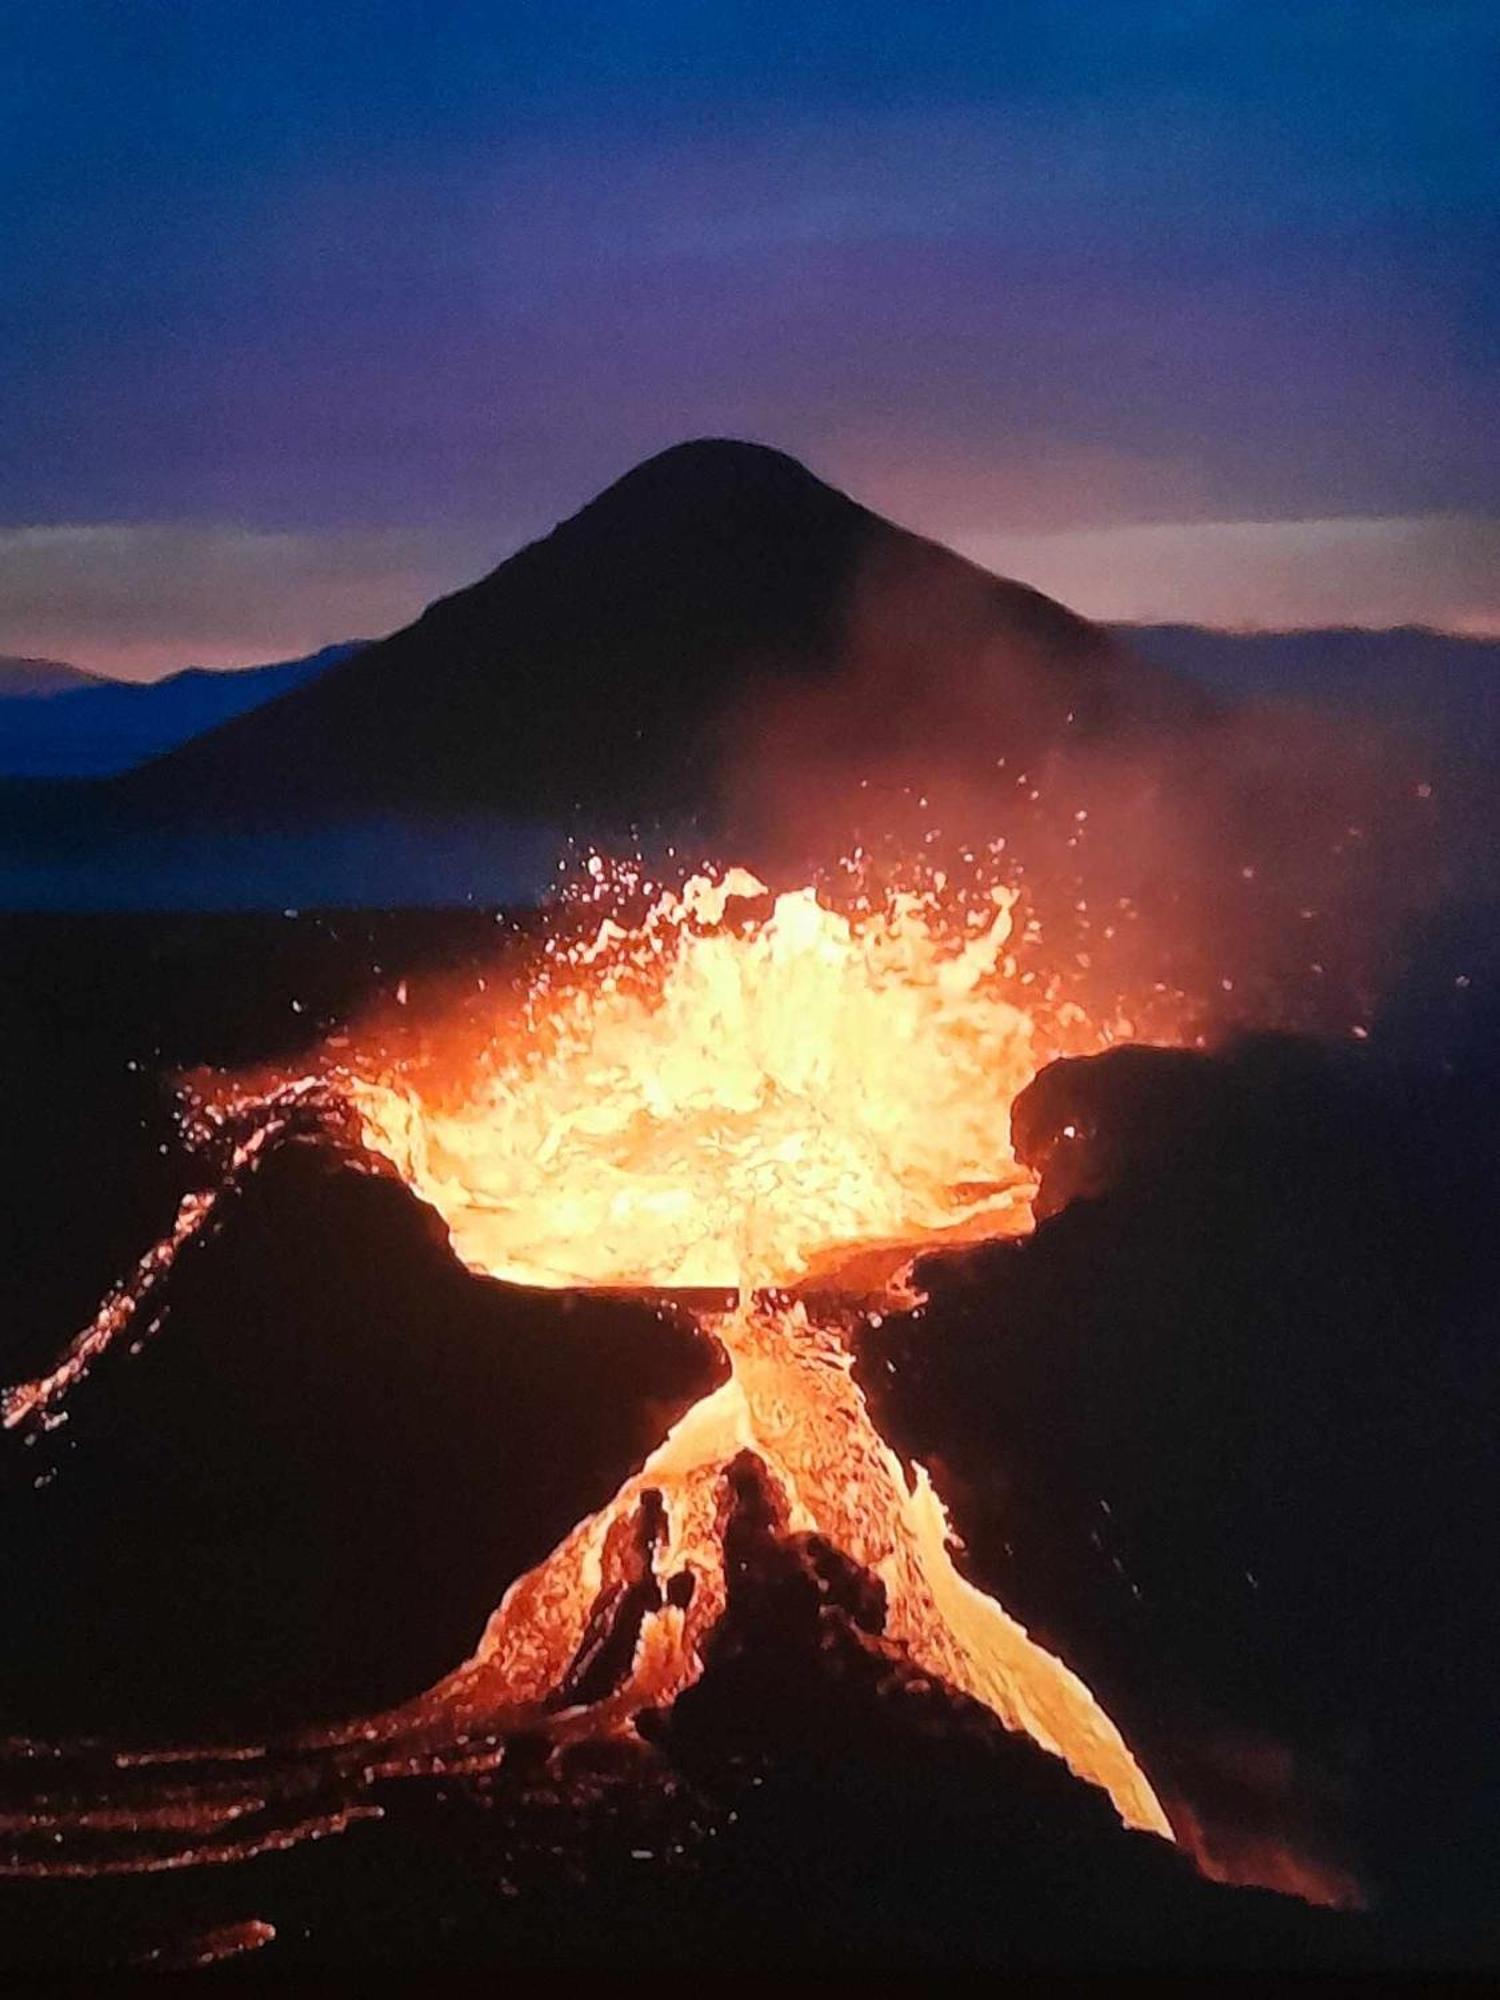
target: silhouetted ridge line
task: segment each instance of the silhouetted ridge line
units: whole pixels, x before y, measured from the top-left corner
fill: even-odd
[[[236,720],[120,779],[112,794],[128,812],[151,820],[299,826],[361,814],[487,812],[532,821],[588,821],[600,828],[686,818],[715,800],[726,742],[762,684],[817,684],[861,671],[871,623],[854,615],[872,573],[892,599],[892,629],[902,630],[901,601],[921,602],[903,643],[922,649],[932,595],[977,603],[982,636],[1056,654],[1072,667],[1112,652],[1098,630],[1038,593],[1000,580],[882,520],[779,451],[733,440],[702,440],[671,447],[628,472],[577,513],[477,582],[431,605],[415,622],[260,712]],[[978,670],[978,655],[940,663],[957,676]]]

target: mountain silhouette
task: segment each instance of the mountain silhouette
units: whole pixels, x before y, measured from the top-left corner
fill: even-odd
[[[1033,656],[1056,683],[1058,709],[1118,704],[1128,679],[1116,641],[1039,592],[992,577],[948,551],[891,525],[779,452],[755,444],[713,439],[678,445],[636,467],[550,534],[317,680],[126,775],[115,788],[120,804],[170,818],[278,826],[363,812],[488,811],[527,820],[639,823],[702,807],[764,691],[858,683],[867,674],[879,689],[971,682],[997,647]],[[888,730],[896,724],[885,694],[868,706]]]
[[[133,767],[305,683],[357,650],[357,642],[329,646],[308,657],[233,670],[212,670],[193,666],[148,683],[109,680],[47,662],[0,662],[0,774],[33,778],[109,776]],[[6,666],[55,666],[65,680],[15,686],[5,672]]]
[[[1500,759],[1500,640],[1411,626],[1380,630],[1337,628],[1283,631],[1220,631],[1187,624],[1115,627],[1120,640],[1164,667],[1184,673],[1226,701],[1292,704],[1334,717],[1369,722],[1400,733],[1428,749],[1469,758]]]
[[[33,700],[45,699],[64,692],[111,685],[107,678],[62,661],[26,656],[0,655],[0,699]]]

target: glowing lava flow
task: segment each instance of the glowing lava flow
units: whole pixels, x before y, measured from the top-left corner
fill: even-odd
[[[649,1492],[661,1494],[666,1514],[655,1566],[662,1580],[689,1574],[694,1589],[680,1606],[669,1591],[643,1628],[631,1674],[613,1701],[618,1716],[668,1702],[696,1677],[702,1642],[724,1609],[725,1581],[716,1514],[724,1469],[742,1449],[757,1455],[781,1495],[792,1530],[819,1533],[882,1581],[888,1598],[885,1635],[922,1668],[983,1702],[1012,1730],[1021,1730],[1110,1795],[1126,1824],[1171,1837],[1163,1810],[1119,1734],[1082,1682],[954,1569],[942,1505],[920,1468],[909,1486],[899,1460],[877,1433],[851,1372],[853,1358],[836,1331],[816,1325],[799,1303],[753,1305],[706,1322],[732,1358],[732,1378],[692,1409],[607,1509],[581,1525],[548,1561],[510,1591],[458,1682],[482,1711],[502,1688],[509,1699],[545,1700],[583,1646],[587,1613],[609,1582],[610,1537],[617,1524],[635,1517]]]
[[[356,1134],[446,1219],[457,1255],[490,1277],[536,1284],[731,1287],[741,1304],[703,1321],[729,1357],[730,1378],[690,1410],[619,1493],[505,1594],[471,1658],[430,1692],[390,1713],[258,1750],[110,1757],[106,1776],[70,1773],[70,1752],[12,1745],[48,1774],[51,1796],[0,1820],[16,1870],[83,1873],[230,1858],[349,1822],[383,1776],[498,1761],[507,1731],[544,1728],[556,1738],[629,1733],[643,1708],[662,1708],[695,1679],[727,1595],[720,1509],[727,1467],[746,1451],[759,1460],[793,1530],[816,1531],[882,1583],[886,1640],[925,1672],[967,1693],[1108,1793],[1126,1824],[1171,1837],[1161,1806],[1120,1735],[1083,1683],[955,1569],[943,1506],[920,1467],[910,1476],[870,1420],[843,1335],[781,1289],[862,1249],[1027,1227],[1029,1191],[1006,1141],[1008,1104],[1044,1059],[1088,1030],[1074,1009],[1038,1007],[1009,950],[1014,897],[999,888],[945,907],[933,891],[835,912],[808,890],[778,898],[765,916],[762,884],[739,869],[663,897],[633,929],[607,919],[583,941],[552,952],[528,999],[526,1040],[503,1039],[440,1091],[429,1074],[348,1060],[259,1094],[237,1084],[197,1109],[218,1134],[237,1133],[229,1174],[249,1173],[269,1143],[318,1119],[343,1143]],[[6,1423],[40,1422],[146,1301],[183,1240],[214,1207],[203,1195],[45,1380],[10,1392]],[[626,1663],[602,1679],[590,1666],[609,1620],[645,1565],[651,1587]]]

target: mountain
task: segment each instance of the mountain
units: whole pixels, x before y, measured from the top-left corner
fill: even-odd
[[[1120,639],[1163,666],[1186,675],[1226,700],[1289,703],[1384,724],[1439,749],[1490,758],[1500,757],[1500,640],[1474,638],[1418,627],[1373,630],[1341,628],[1296,631],[1230,632],[1183,625],[1115,627]]]
[[[68,691],[106,684],[105,678],[61,661],[23,656],[0,655],[0,699],[32,700],[51,697]]]
[[[737,855],[781,880],[856,848],[947,865],[999,840],[1035,890],[1052,887],[1051,936],[1082,968],[1126,951],[1124,930],[1089,938],[1088,907],[1153,908],[1154,990],[1200,983],[1210,957],[1217,990],[1246,993],[1248,940],[1291,931],[1251,903],[1269,883],[1280,902],[1324,912],[1316,957],[1327,968],[1343,922],[1317,869],[1355,823],[1371,855],[1397,818],[1401,860],[1372,870],[1424,896],[1412,840],[1434,846],[1472,822],[1457,868],[1488,871],[1491,831],[1445,781],[1422,792],[1406,751],[1351,737],[1334,695],[1360,672],[1323,673],[1331,721],[1296,706],[1242,715],[1241,639],[1157,627],[1114,632],[884,520],[777,450],[724,439],[675,445],[627,473],[555,530],[398,630],[251,710],[209,728],[113,777],[0,780],[0,907],[258,908],[529,902],[548,892],[566,835]],[[231,676],[185,689],[225,697],[248,677]],[[1328,971],[1329,1006],[1343,1006],[1344,985]],[[1110,975],[1133,984],[1146,970],[1131,964]],[[1306,970],[1308,938],[1286,944]],[[1382,890],[1383,929],[1398,920]]]
[[[229,672],[190,668],[151,683],[115,682],[46,662],[0,662],[0,775],[39,778],[107,776],[118,774],[305,684],[358,650],[357,644],[332,645],[306,658]],[[39,675],[38,684],[11,686],[4,666],[50,668],[69,677],[53,688]]]
[[[776,450],[712,439],[673,447],[634,469],[546,537],[294,694],[167,755],[119,782],[120,801],[175,819],[202,813],[265,827],[362,812],[489,811],[528,821],[589,817],[613,825],[700,807],[761,701],[793,687],[866,684],[876,693],[865,709],[882,730],[908,736],[920,717],[901,713],[895,694],[973,680],[997,649],[1042,661],[1055,709],[1090,711],[1123,699],[1130,676],[1110,636],[1037,592],[1002,580],[880,519]]]

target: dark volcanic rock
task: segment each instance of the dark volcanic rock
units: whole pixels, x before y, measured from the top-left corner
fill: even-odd
[[[714,1384],[721,1360],[688,1320],[641,1305],[534,1294],[472,1277],[452,1258],[440,1220],[391,1179],[353,1172],[322,1148],[287,1144],[228,1205],[221,1231],[184,1252],[169,1282],[161,1326],[133,1357],[122,1339],[68,1400],[69,1422],[31,1444],[5,1439],[6,1533],[0,1540],[0,1583],[9,1607],[0,1710],[9,1729],[170,1736],[257,1730],[299,1719],[364,1711],[416,1691],[465,1658],[506,1586],[611,1494],[684,1408]]]
[[[386,1818],[341,1838],[268,1854],[247,1867],[66,1884],[0,1883],[7,1962],[52,1971],[181,1956],[186,1941],[258,1920],[274,1927],[257,1973],[384,1966],[669,1968],[719,1980],[742,1971],[860,1969],[885,1975],[944,1968],[1349,1968],[1388,1961],[1401,1944],[1364,1921],[1314,1913],[1289,1900],[1206,1885],[1167,1845],[1122,1829],[1105,1799],[975,1704],[917,1673],[881,1640],[883,1588],[816,1536],[789,1535],[754,1458],[731,1467],[722,1494],[731,1593],[700,1682],[666,1714],[644,1719],[654,1745],[512,1743],[500,1770],[464,1784],[388,1786]]]
[[[1361,1953],[1359,1933],[1274,1897],[1232,1894],[1205,1884],[1167,1844],[1123,1830],[1108,1799],[1025,1738],[1010,1734],[979,1704],[921,1673],[883,1639],[884,1587],[818,1536],[789,1534],[756,1459],[745,1453],[727,1472],[723,1513],[730,1590],[727,1613],[709,1643],[703,1677],[658,1721],[653,1740],[705,1793],[733,1806],[713,1853],[734,1884],[735,1911],[723,1928],[742,1964],[907,1966],[1327,1963]]]
[[[175,1118],[172,1077],[203,1066],[242,1068],[295,1061],[331,1031],[407,982],[416,1006],[463,993],[475,1001],[478,977],[496,978],[495,959],[505,933],[490,910],[256,916],[0,916],[0,1189],[0,1380],[10,1381],[48,1368],[107,1288],[170,1226],[185,1179]]]
[[[1476,1528],[1496,1510],[1496,1266],[1490,1221],[1498,1188],[1495,1099],[1478,1078],[1412,1081],[1304,1045],[1260,1040],[1211,1057],[1134,1048],[1049,1069],[1015,1107],[1018,1149],[1042,1171],[1045,1220],[1032,1240],[924,1264],[930,1303],[871,1334],[860,1365],[880,1425],[896,1444],[934,1466],[981,1580],[1095,1687],[1163,1791],[1201,1817],[1226,1864],[1265,1868],[1285,1844],[1319,1865],[1350,1859],[1376,1891],[1434,1917],[1476,1907],[1500,1857],[1493,1661],[1500,1601]]]

